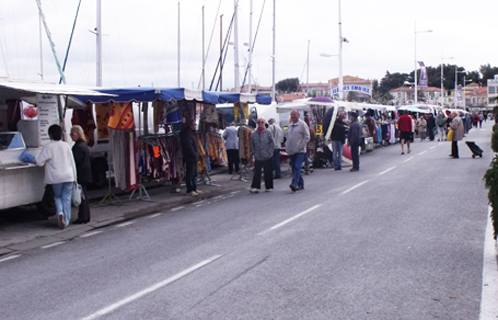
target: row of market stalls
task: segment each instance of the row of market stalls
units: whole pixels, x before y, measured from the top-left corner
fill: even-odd
[[[249,103],[270,104],[270,97],[253,94],[219,93],[181,88],[152,88],[88,89],[63,85],[9,81],[0,81],[0,182],[0,209],[40,202],[44,194],[43,169],[30,164],[20,162],[19,156],[27,146],[35,157],[48,140],[47,130],[51,124],[61,124],[67,134],[71,125],[81,125],[90,144],[106,148],[107,161],[111,164],[108,168],[114,178],[116,186],[129,192],[138,188],[143,180],[157,180],[167,183],[177,183],[183,175],[181,152],[178,135],[183,123],[193,118],[197,124],[197,139],[203,156],[199,163],[200,173],[208,175],[213,164],[224,164],[226,155],[223,141],[218,131],[226,126],[224,118],[216,109],[217,104],[231,103],[237,106],[245,118],[249,118]],[[20,195],[16,201],[6,201],[16,193]]]

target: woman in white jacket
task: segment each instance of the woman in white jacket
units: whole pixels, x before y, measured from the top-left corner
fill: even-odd
[[[61,230],[69,225],[71,218],[71,199],[73,183],[77,182],[76,168],[72,152],[69,144],[61,140],[62,136],[62,128],[58,125],[53,125],[49,127],[48,132],[51,141],[45,145],[36,160],[37,166],[45,166],[45,174],[44,183],[52,185],[54,191],[57,214],[58,224]]]

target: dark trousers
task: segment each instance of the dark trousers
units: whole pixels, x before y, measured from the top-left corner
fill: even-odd
[[[89,201],[87,195],[87,183],[81,183],[82,191],[82,197],[78,212],[78,217],[77,219],[81,221],[88,222],[90,221],[90,210]]]
[[[359,143],[356,143],[351,145],[351,158],[352,156],[353,169],[358,169],[359,171],[359,147],[360,147]]]
[[[451,156],[455,158],[458,158],[459,157],[458,142],[459,141],[452,141]]]
[[[227,153],[228,163],[229,174],[232,174],[234,171],[235,173],[239,172],[239,161],[240,163],[239,150],[237,149],[227,149]],[[235,168],[235,171],[232,170]]]
[[[262,161],[260,161],[256,160],[254,166],[254,174],[252,183],[251,188],[253,188],[260,189],[261,185],[261,172],[263,168],[264,174],[265,188],[268,189],[273,189],[273,171],[272,158],[270,158],[270,159]]]
[[[281,173],[280,154],[280,149],[274,149],[273,160],[273,168],[275,172],[275,178],[281,178]]]
[[[429,128],[428,131],[428,136],[430,141],[433,141],[434,139],[434,128]]]
[[[186,169],[185,167],[186,172],[185,174],[186,178],[185,179],[187,190],[186,192],[189,193],[197,190],[197,172],[198,174],[197,162],[186,162]]]

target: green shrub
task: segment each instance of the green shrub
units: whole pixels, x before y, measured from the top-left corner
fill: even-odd
[[[493,132],[491,138],[491,149],[496,153],[498,153],[498,124],[495,124],[493,127]]]
[[[495,156],[492,161],[489,168],[484,175],[485,185],[488,190],[488,199],[491,206],[492,207],[491,216],[493,222],[494,232],[494,239],[497,240],[498,230],[498,209],[494,211],[494,208],[498,208],[498,156]],[[492,135],[495,136],[495,134]]]

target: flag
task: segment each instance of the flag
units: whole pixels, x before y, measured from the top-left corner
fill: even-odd
[[[428,85],[427,71],[425,65],[422,61],[418,61],[420,68],[420,77],[419,79],[418,86],[423,87],[427,87]]]

